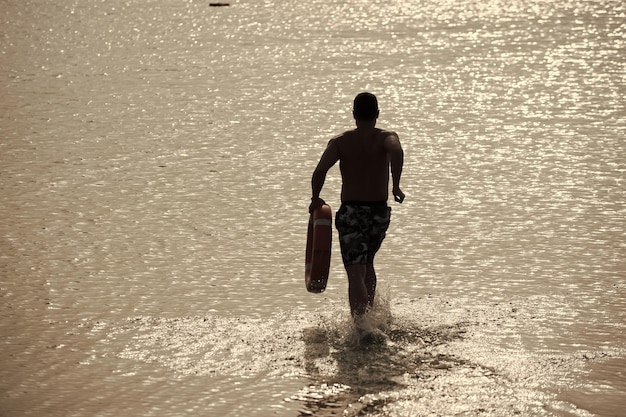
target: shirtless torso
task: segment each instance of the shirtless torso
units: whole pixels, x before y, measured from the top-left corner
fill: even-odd
[[[402,166],[403,153],[398,136],[394,132],[382,130],[371,126],[362,126],[346,132],[330,140],[313,175],[313,185],[314,197],[318,197],[327,171],[339,160],[342,179],[341,201],[361,201],[365,202],[380,201],[388,201],[389,171],[390,163],[393,179],[393,192],[397,202],[404,198],[399,188],[399,179]]]
[[[396,134],[378,129],[372,129],[371,131],[361,132],[357,130],[349,131],[331,140],[329,147],[336,147],[340,163],[340,169],[343,181],[341,196],[342,202],[349,201],[387,201],[388,197],[389,167],[389,158],[385,149],[385,142],[388,137]]]

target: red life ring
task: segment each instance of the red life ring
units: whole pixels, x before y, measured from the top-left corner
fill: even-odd
[[[314,293],[320,293],[324,291],[327,284],[329,273],[331,252],[332,230],[332,214],[330,205],[325,204],[316,208],[310,216],[308,226],[307,240],[305,262],[305,283],[308,291]]]

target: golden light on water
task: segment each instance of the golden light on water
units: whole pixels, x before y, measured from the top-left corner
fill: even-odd
[[[624,303],[625,144],[626,10],[621,2],[535,1],[240,1],[215,9],[199,1],[99,2],[89,0],[73,4],[10,0],[3,3],[0,18],[1,163],[0,288],[4,302],[0,312],[4,358],[0,368],[0,408],[20,416],[59,415],[200,415],[295,415],[307,400],[311,409],[331,405],[370,414],[383,408],[394,417],[436,410],[440,414],[518,412],[524,415],[623,411]],[[323,297],[308,296],[301,281],[311,172],[329,138],[352,127],[350,108],[353,95],[365,89],[377,94],[381,104],[380,126],[398,131],[407,153],[403,184],[408,200],[393,207],[392,226],[376,262],[391,316],[388,348],[358,355],[346,348],[347,325],[344,270],[334,255],[329,287]],[[340,181],[337,169],[330,174],[322,196],[337,210]]]

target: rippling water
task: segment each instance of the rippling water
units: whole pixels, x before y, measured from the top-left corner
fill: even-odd
[[[625,366],[626,280],[626,144],[626,8],[621,1],[310,1],[234,1],[230,7],[214,7],[197,0],[47,2],[2,0],[0,4],[0,209],[0,272],[2,359],[0,369],[0,414],[9,416],[208,415],[325,415],[333,410],[348,415],[508,415],[618,415],[626,405]],[[404,205],[394,205],[391,230],[378,258],[378,272],[394,318],[389,345],[381,351],[353,353],[343,344],[348,319],[345,278],[339,255],[334,257],[328,291],[321,297],[304,292],[303,254],[311,173],[328,138],[352,126],[350,106],[353,95],[366,89],[379,95],[382,126],[398,131],[405,148]],[[335,209],[339,206],[339,172],[333,168],[322,195]]]

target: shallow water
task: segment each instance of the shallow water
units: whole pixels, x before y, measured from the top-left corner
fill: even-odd
[[[202,2],[172,0],[51,2],[6,0],[0,3],[0,162],[0,208],[0,271],[2,358],[0,369],[0,416],[317,415],[501,415],[616,416],[626,407],[624,368],[626,355],[625,173],[626,9],[621,2],[527,1],[432,1],[342,2],[238,1],[217,9]],[[397,130],[407,153],[403,184],[408,200],[393,207],[392,226],[376,263],[387,313],[387,343],[363,350],[350,347],[344,271],[335,255],[328,289],[322,296],[305,293],[303,279],[303,257],[310,175],[329,137],[352,126],[349,109],[352,97],[364,89],[379,95],[382,126]],[[321,195],[337,209],[340,181],[334,167]]]

